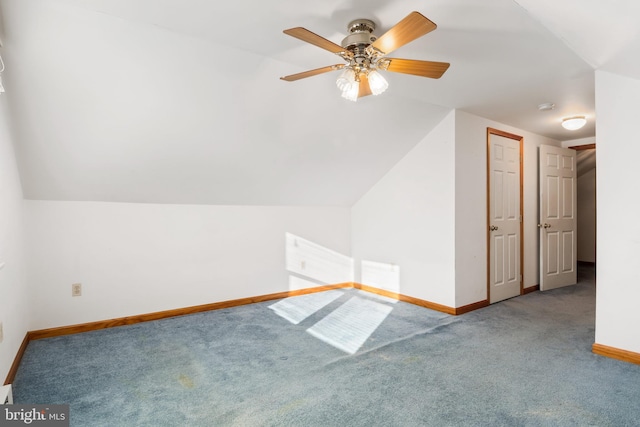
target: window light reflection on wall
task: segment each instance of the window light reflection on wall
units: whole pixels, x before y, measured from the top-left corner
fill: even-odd
[[[6,92],[5,91],[5,90],[2,83],[2,77],[1,73],[3,72],[5,68],[4,63],[1,56],[0,57],[0,93]]]

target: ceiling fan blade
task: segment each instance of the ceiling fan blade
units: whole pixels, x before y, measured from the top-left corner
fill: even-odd
[[[358,98],[370,95],[372,94],[368,80],[366,74],[362,73],[359,77],[359,89]]]
[[[436,79],[440,78],[449,67],[450,63],[417,60],[393,58],[384,58],[390,61],[386,71],[408,74]]]
[[[437,25],[418,12],[414,11],[407,16],[384,34],[371,45],[375,48],[383,52],[383,54],[387,54],[412,41],[436,29]]]
[[[344,68],[345,64],[337,64],[320,68],[299,73],[282,77],[280,79],[287,81],[294,81],[313,76]]]
[[[286,34],[334,53],[344,52],[342,51],[346,50],[341,46],[334,43],[304,28],[300,27],[296,27],[282,31]]]

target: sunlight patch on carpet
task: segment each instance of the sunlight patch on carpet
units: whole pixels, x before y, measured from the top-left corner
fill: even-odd
[[[350,354],[355,354],[358,350],[390,313],[394,309],[387,305],[359,297],[354,297],[348,301],[307,330],[309,334],[337,348]]]
[[[328,291],[287,298],[279,301],[273,305],[269,306],[276,314],[294,324],[298,324],[330,303],[342,296],[344,292],[336,290]]]

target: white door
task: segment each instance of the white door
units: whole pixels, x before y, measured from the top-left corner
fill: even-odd
[[[496,134],[490,128],[488,136],[488,168],[489,202],[488,212],[489,270],[489,302],[493,303],[516,296],[521,294],[521,172],[520,166],[521,160],[521,137],[504,133]]]
[[[543,291],[577,283],[576,206],[577,202],[576,185],[576,155],[575,150],[542,145],[539,152],[540,202],[539,224],[540,230],[540,287]]]

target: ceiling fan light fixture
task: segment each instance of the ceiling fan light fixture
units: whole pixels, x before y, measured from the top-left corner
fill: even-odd
[[[382,93],[387,89],[389,85],[385,78],[376,70],[373,70],[368,73],[368,78],[370,89],[373,95],[378,95]]]
[[[348,88],[348,86],[355,82],[355,71],[351,68],[345,68],[344,70],[337,79],[336,82],[337,87],[342,91]]]
[[[379,37],[373,34],[376,26],[373,21],[366,19],[358,19],[351,22],[348,27],[349,35],[339,45],[302,27],[296,27],[284,30],[285,34],[316,46],[339,56],[346,64],[335,64],[282,77],[279,79],[291,82],[337,70],[343,70],[336,83],[344,98],[355,101],[359,97],[382,94],[389,87],[386,79],[379,74],[378,70],[407,74],[436,79],[440,78],[449,67],[450,63],[385,57],[391,52],[436,29],[437,25],[417,11],[413,11]]]
[[[348,100],[355,102],[357,101],[359,92],[359,81],[355,81],[350,83],[342,90],[342,97]]]
[[[566,118],[562,120],[562,125],[565,129],[570,130],[577,130],[581,128],[586,124],[586,120],[585,116],[574,116],[572,117]]]

